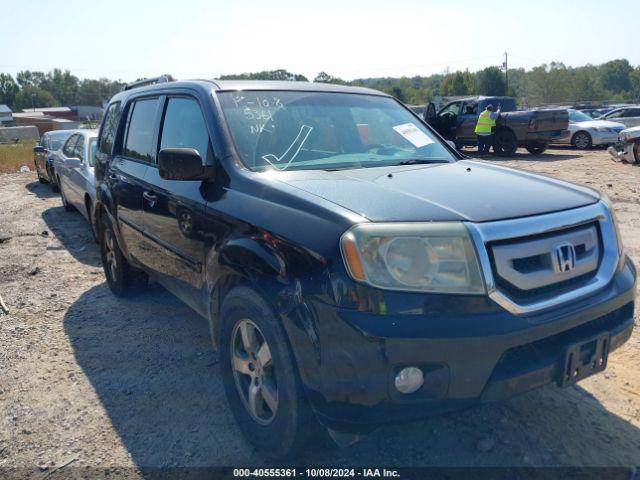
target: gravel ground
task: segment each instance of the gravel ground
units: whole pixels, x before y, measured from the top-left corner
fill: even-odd
[[[0,469],[27,468],[32,478],[86,472],[93,468],[135,478],[142,475],[137,469],[146,467],[229,465],[261,465],[266,462],[245,444],[233,420],[224,397],[217,356],[210,346],[207,322],[158,286],[131,301],[112,297],[104,281],[98,249],[82,216],[64,211],[59,196],[37,182],[34,173],[0,175],[0,291],[12,313],[0,318]],[[349,448],[311,447],[300,462],[313,465],[464,466],[623,466],[640,463],[640,328],[628,343],[610,357],[608,371],[565,390],[552,386],[497,404],[488,405],[411,424],[384,427]],[[552,150],[535,158],[520,151],[515,158],[495,162],[536,171],[603,189],[614,201],[628,254],[640,260],[640,168],[613,162],[605,151]]]

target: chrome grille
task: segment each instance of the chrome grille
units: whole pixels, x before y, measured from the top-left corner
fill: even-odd
[[[601,201],[584,207],[529,217],[482,223],[466,222],[476,248],[489,297],[508,311],[520,315],[531,314],[578,300],[603,288],[611,281],[619,264],[620,258],[614,224],[608,207]],[[542,251],[517,254],[517,249],[502,249],[499,256],[506,256],[506,266],[498,274],[494,253],[494,248],[515,245],[522,248],[522,244],[532,242],[533,247],[571,245],[576,268],[562,270],[554,284],[549,263],[553,260]],[[560,239],[565,241],[556,243],[534,242],[550,238]],[[527,289],[517,288],[512,281],[524,287],[535,287]],[[571,258],[561,258],[563,266]],[[598,245],[594,251],[594,242]]]
[[[595,274],[599,263],[600,251],[597,229],[595,225],[591,225],[585,228],[556,232],[552,235],[546,235],[540,238],[510,241],[506,243],[490,246],[496,276],[517,289],[524,292],[566,282],[570,280],[579,278],[583,280],[587,279],[587,274]],[[566,263],[561,266],[560,262],[566,258]]]

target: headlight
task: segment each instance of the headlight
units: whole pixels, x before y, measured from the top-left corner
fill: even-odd
[[[610,128],[606,127],[596,127],[595,130],[599,132],[602,132],[607,133],[611,132]]]
[[[449,222],[445,223],[376,223],[355,225],[341,237],[341,248],[347,270],[353,279],[383,289],[422,292],[480,294],[485,292],[477,256],[466,228],[461,222]]]
[[[601,192],[601,200],[606,206],[610,213],[617,241],[617,249],[619,257],[618,269],[622,268],[624,264],[624,248],[618,225],[617,217],[616,217],[612,202],[606,194]]]

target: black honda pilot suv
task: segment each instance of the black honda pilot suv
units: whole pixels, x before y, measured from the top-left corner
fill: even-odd
[[[551,383],[566,387],[605,368],[609,354],[628,340],[632,332],[636,270],[625,254],[609,199],[595,190],[543,176],[465,159],[418,117],[391,96],[372,90],[310,82],[216,81],[163,81],[132,85],[111,99],[101,126],[96,169],[101,252],[107,283],[116,296],[125,296],[144,288],[150,276],[208,320],[213,343],[219,350],[228,403],[249,443],[275,456],[296,452],[322,424],[335,439],[362,434],[383,422],[402,421],[505,397]]]

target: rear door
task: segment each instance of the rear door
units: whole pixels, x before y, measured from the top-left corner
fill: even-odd
[[[116,208],[116,217],[122,238],[131,257],[142,263],[146,255],[144,250],[143,231],[143,213],[142,209],[144,186],[143,180],[149,165],[155,163],[156,136],[158,115],[158,108],[160,104],[160,96],[138,98],[132,101],[128,107],[125,127],[122,144],[111,161],[105,181],[109,184],[109,188],[112,193]]]
[[[202,297],[200,294],[203,284],[202,272],[205,254],[204,217],[206,203],[202,193],[203,181],[187,181],[167,180],[160,177],[157,165],[149,165],[145,178],[146,189],[143,193],[143,204],[145,232],[150,249],[158,253],[151,256],[153,263],[150,267],[172,284],[182,298],[189,303],[199,303]],[[204,160],[211,154],[211,144],[201,107],[196,98],[185,95],[169,95],[164,102],[158,149],[179,147],[196,149]]]

